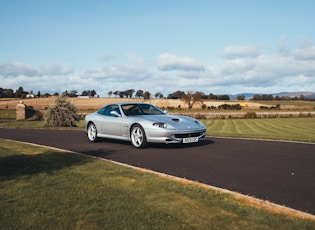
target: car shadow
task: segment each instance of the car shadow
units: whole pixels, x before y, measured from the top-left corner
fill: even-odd
[[[205,146],[215,143],[214,141],[205,139],[207,140],[196,143],[180,144],[173,144],[155,143],[150,143],[148,144],[148,148],[153,148],[168,149],[172,149],[189,148],[193,148]]]
[[[155,143],[148,143],[146,148],[168,148],[172,149],[181,148],[188,148],[193,147],[206,146],[215,143],[213,140],[206,139],[206,140],[195,143],[180,144],[176,143],[175,144]],[[130,141],[119,140],[102,138],[97,141],[100,143],[106,143],[123,145],[132,147],[132,145]]]
[[[99,144],[99,148],[91,150],[81,151],[81,153],[92,156],[96,157],[105,158],[109,159],[111,155],[123,154],[135,151],[140,150],[133,147],[130,141],[119,140],[103,138],[101,138],[94,144]],[[212,140],[206,139],[206,140],[195,143],[180,144],[176,143],[176,144],[154,143],[148,143],[146,147],[141,150],[148,149],[183,149],[196,148],[210,145],[216,143]],[[102,147],[103,143],[106,146]],[[106,144],[110,144],[110,146],[108,145]]]

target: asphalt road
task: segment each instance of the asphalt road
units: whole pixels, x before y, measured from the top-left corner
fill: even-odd
[[[0,138],[4,138],[55,147],[101,157],[135,166],[184,178],[248,195],[309,213],[315,215],[315,144],[310,144],[264,141],[218,138],[207,138],[203,144],[181,145],[168,145],[154,144],[145,149],[136,149],[128,142],[105,140],[95,143],[90,143],[83,131],[48,130],[8,129],[0,128]]]

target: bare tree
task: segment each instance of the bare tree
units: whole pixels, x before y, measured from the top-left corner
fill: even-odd
[[[205,93],[199,92],[197,92],[193,93],[192,91],[188,91],[187,94],[183,94],[181,98],[180,99],[185,102],[188,106],[188,108],[192,108],[195,103],[198,102],[202,102],[202,98],[204,94]]]

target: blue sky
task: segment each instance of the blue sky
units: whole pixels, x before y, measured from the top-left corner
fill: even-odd
[[[44,0],[0,0],[0,87],[16,89],[21,86],[28,91],[53,93],[76,90],[80,93],[84,90],[95,90],[101,96],[106,96],[109,91],[133,89],[141,89],[152,93],[161,92],[166,96],[170,93],[179,90],[219,94],[251,92],[256,93],[273,93],[287,91],[315,91],[315,32],[314,28],[315,16],[315,0],[279,0],[275,1],[257,0],[161,0],[157,1],[143,0],[124,1],[120,0],[56,0],[52,1]]]

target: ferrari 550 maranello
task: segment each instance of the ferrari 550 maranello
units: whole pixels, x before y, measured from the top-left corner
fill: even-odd
[[[100,138],[106,138],[130,141],[135,148],[144,148],[149,143],[192,143],[201,141],[205,139],[205,134],[206,128],[204,124],[197,120],[190,117],[184,116],[170,115],[156,107],[150,104],[142,103],[124,103],[110,104],[100,109],[94,113],[88,114],[85,118],[85,131],[90,142],[95,142]]]

